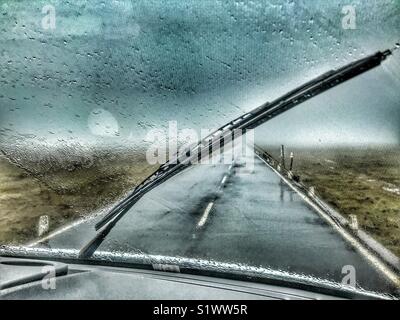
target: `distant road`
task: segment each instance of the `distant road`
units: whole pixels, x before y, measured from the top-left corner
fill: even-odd
[[[248,172],[237,163],[233,168],[226,164],[210,165],[198,165],[174,177],[149,193],[136,204],[117,224],[100,247],[100,251],[127,251],[169,256],[178,256],[248,264],[308,275],[340,282],[344,276],[342,269],[346,266],[355,266],[357,283],[366,289],[387,292],[395,290],[391,282],[323,220],[317,212],[311,207],[257,156],[253,172]],[[97,219],[77,225],[51,238],[46,244],[53,248],[81,248],[95,234],[94,225]]]

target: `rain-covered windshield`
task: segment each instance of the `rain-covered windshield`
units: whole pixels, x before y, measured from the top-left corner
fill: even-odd
[[[278,274],[283,278],[335,284],[344,289],[356,288],[398,295],[400,283],[400,53],[399,46],[400,4],[397,0],[371,1],[251,1],[120,1],[0,0],[0,244],[4,253],[82,258],[82,251],[96,240],[95,252],[84,257],[100,261],[149,263],[159,269],[187,266],[199,269],[215,268],[230,273]],[[314,92],[303,100],[294,98],[295,107],[246,132],[231,132],[239,143],[218,152],[204,143],[211,156],[201,161],[157,185],[127,208],[112,228],[102,233],[100,222],[164,163],[176,161],[175,154],[189,157],[188,148],[225,124],[236,125],[234,120],[304,84],[329,71],[386,50],[393,53],[369,71],[317,96]],[[161,167],[161,175],[169,169]]]

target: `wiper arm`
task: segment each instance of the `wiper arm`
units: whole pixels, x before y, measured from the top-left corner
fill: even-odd
[[[96,230],[103,228],[81,251],[81,257],[90,257],[113,227],[132,207],[139,200],[147,193],[151,190],[190,166],[192,163],[201,161],[203,155],[212,156],[212,153],[218,151],[223,148],[225,139],[229,138],[231,142],[234,130],[240,130],[244,134],[247,130],[251,130],[302,103],[344,82],[380,65],[388,56],[392,54],[392,50],[386,50],[358,60],[338,69],[329,71],[318,77],[285,94],[281,97],[269,103],[266,103],[250,112],[243,115],[223,126],[187,150],[186,154],[180,156],[176,155],[174,159],[163,164],[160,168],[141,183],[122,201],[117,205],[95,225]]]

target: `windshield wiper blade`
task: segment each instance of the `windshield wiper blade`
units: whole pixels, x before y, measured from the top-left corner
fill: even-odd
[[[132,207],[139,200],[147,193],[151,190],[190,166],[193,163],[199,163],[202,159],[202,155],[212,156],[212,152],[217,152],[223,148],[225,139],[233,139],[233,134],[234,130],[240,130],[244,134],[247,130],[251,130],[302,103],[336,86],[380,65],[388,56],[392,54],[392,50],[385,50],[353,62],[338,69],[329,71],[289,92],[272,102],[268,102],[257,108],[249,112],[226,124],[187,150],[182,156],[176,155],[174,159],[163,164],[160,168],[141,183],[122,201],[118,204],[95,225],[96,230],[103,228],[81,251],[81,257],[90,257],[113,227]],[[203,153],[208,150],[209,152]]]

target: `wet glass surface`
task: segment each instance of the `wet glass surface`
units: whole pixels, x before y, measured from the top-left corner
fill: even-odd
[[[158,132],[162,139],[173,130],[180,146],[199,137],[201,129],[211,130],[327,71],[381,50],[394,48],[399,41],[400,6],[397,0],[365,1],[315,1],[272,0],[268,1],[121,1],[0,0],[0,244],[38,244],[38,239],[56,233],[46,244],[53,249],[79,249],[95,234],[94,222],[157,168],[160,163],[149,163],[146,154]],[[223,178],[227,166],[206,167],[200,166],[157,188],[133,208],[110,234],[99,250],[173,256],[247,264],[341,281],[344,265],[355,265],[359,284],[368,289],[393,292],[385,278],[323,221],[312,208],[268,167],[259,162],[254,173],[242,176],[233,175],[209,212],[205,215],[214,186]],[[381,66],[308,102],[255,129],[255,143],[278,157],[281,143],[295,153],[294,171],[308,187],[315,186],[317,194],[348,218],[357,216],[360,229],[370,234],[398,257],[400,253],[399,147],[400,139],[400,64],[398,51]]]

